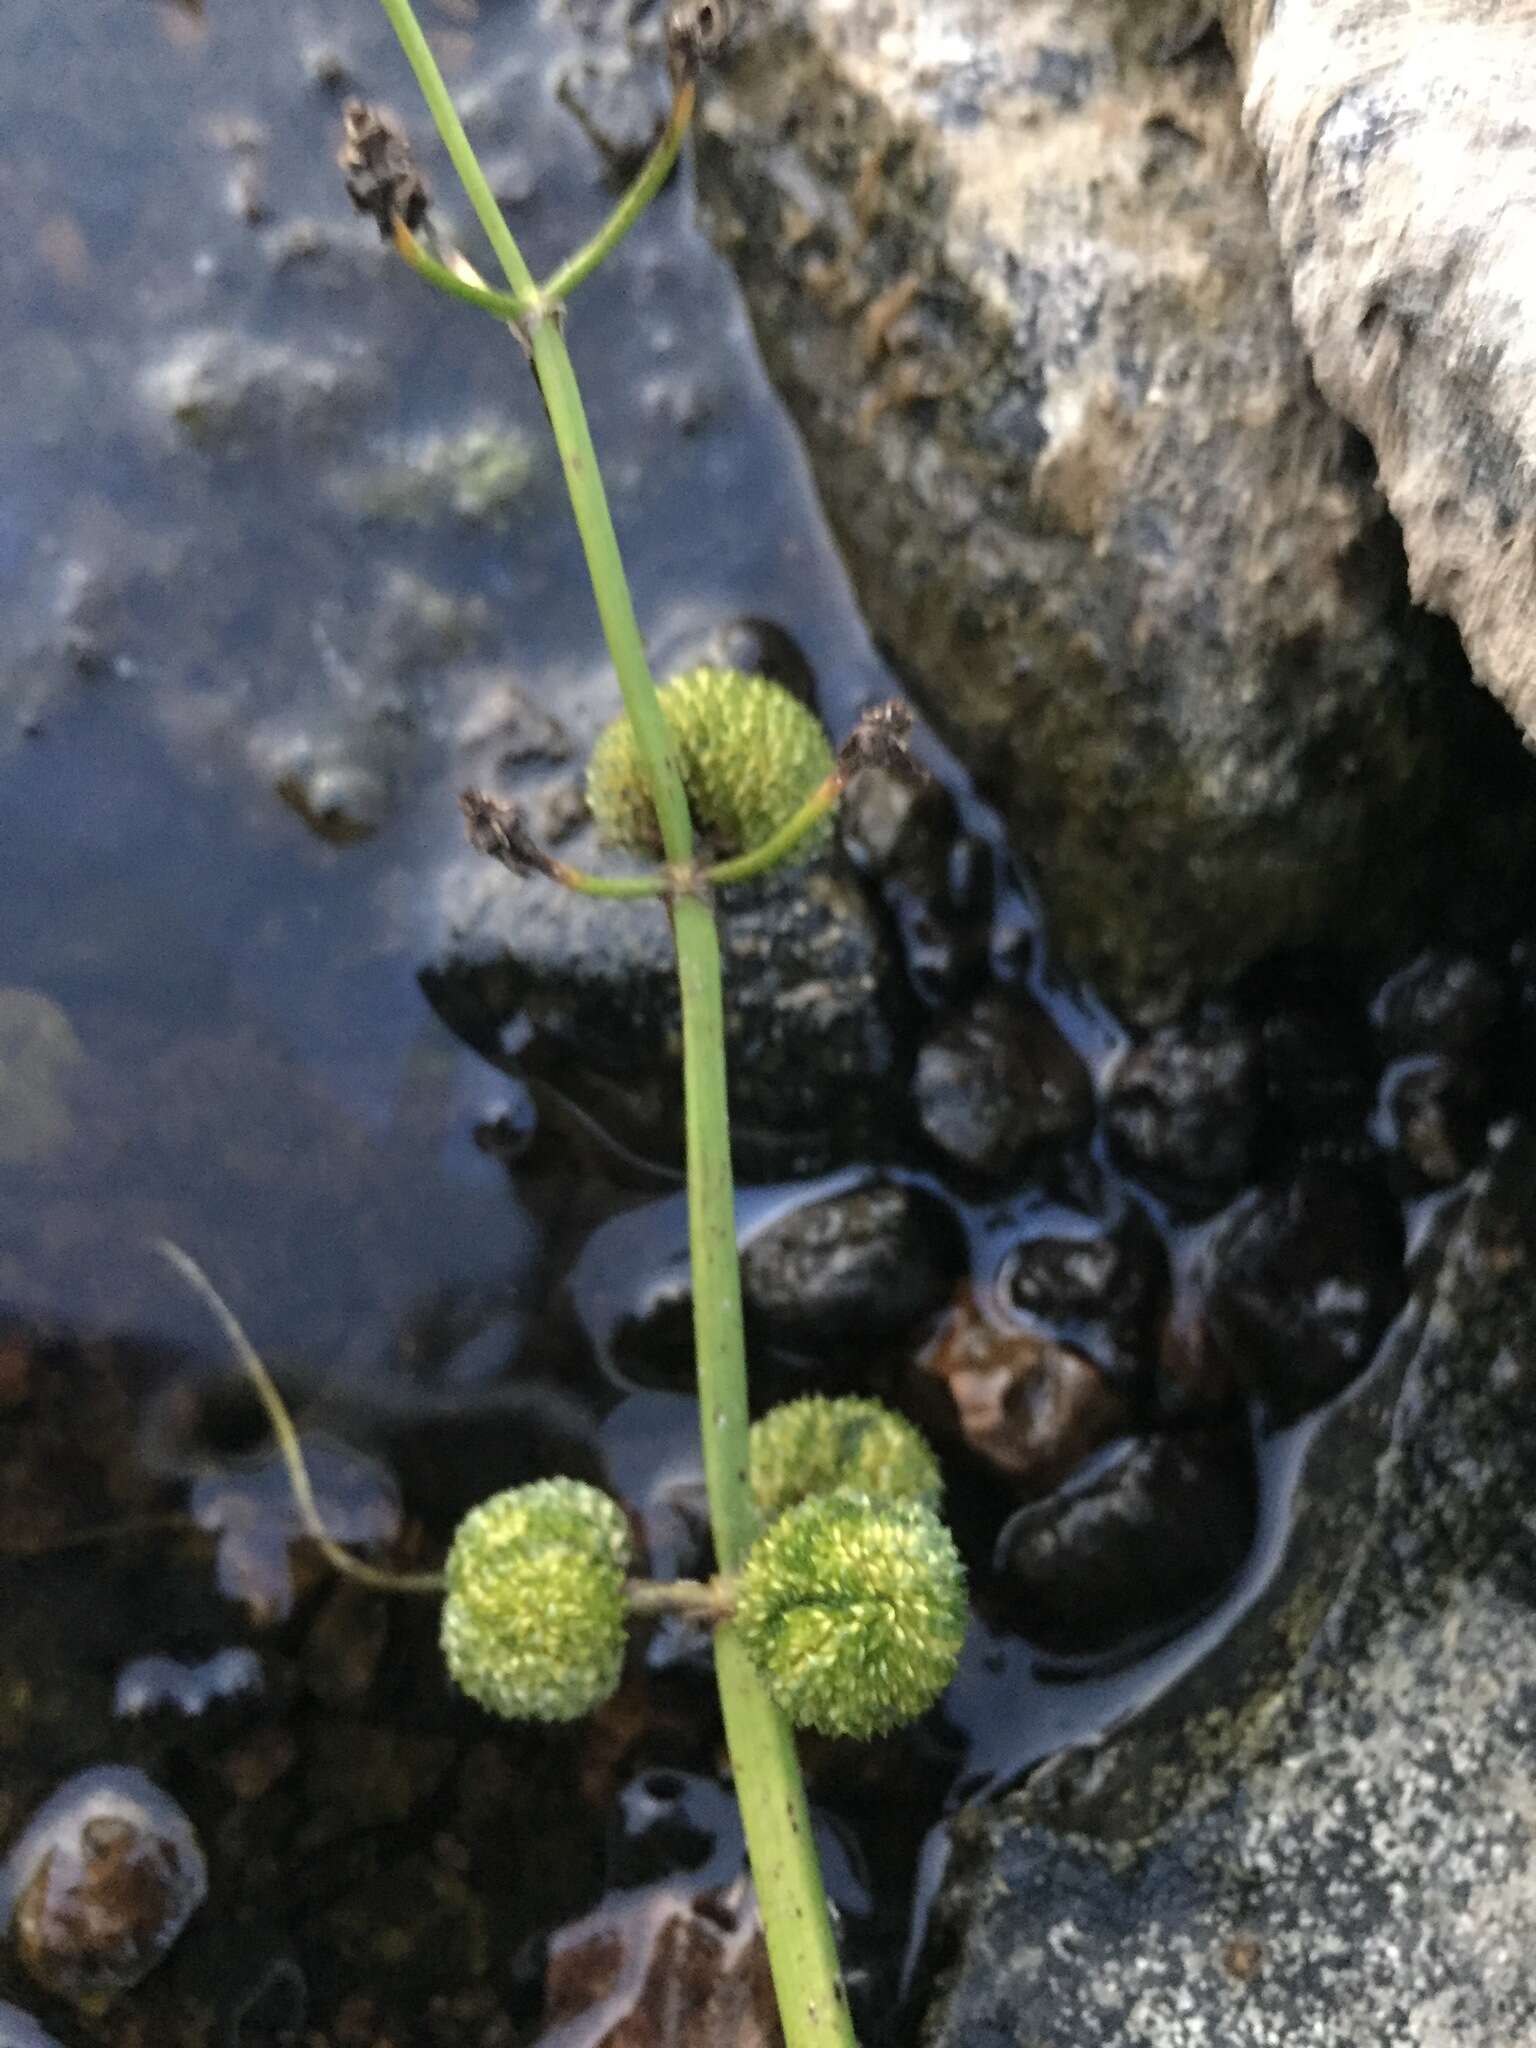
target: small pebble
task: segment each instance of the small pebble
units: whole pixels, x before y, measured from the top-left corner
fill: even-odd
[[[1047,1334],[1084,1352],[1115,1382],[1125,1388],[1148,1376],[1156,1353],[1158,1326],[1169,1296],[1168,1260],[1156,1231],[1142,1209],[1130,1203],[1114,1222],[1062,1210],[1045,1210],[1038,1231],[1022,1238],[1007,1255],[1000,1281],[1012,1304]]]
[[[1012,1515],[997,1539],[996,1568],[1016,1601],[1016,1624],[1043,1648],[1065,1654],[1099,1652],[1188,1618],[1211,1601],[1242,1567],[1255,1527],[1256,1481],[1247,1441],[1237,1432],[1207,1430],[1165,1434],[1116,1444],[1086,1473]]]
[[[231,1646],[194,1665],[164,1655],[152,1654],[133,1659],[119,1673],[114,1690],[114,1714],[124,1718],[136,1718],[160,1709],[170,1709],[190,1719],[203,1714],[213,1703],[262,1691],[263,1675],[260,1659],[249,1646]]]
[[[1211,1207],[1251,1176],[1262,1106],[1262,1070],[1256,1033],[1224,1006],[1207,1005],[1191,1018],[1162,1028],[1128,1053],[1113,1077],[1105,1107],[1105,1123],[1115,1160],[1164,1195],[1196,1208]]]
[[[178,1804],[136,1768],[99,1765],[66,1781],[38,1810],[0,1868],[0,1919],[11,1924],[22,1962],[36,1983],[52,1995],[80,2003],[129,1988],[141,1981],[169,1950],[208,1891],[206,1861],[190,1822]]]
[[[1383,1047],[1389,1054],[1470,1053],[1487,1042],[1504,1018],[1506,993],[1503,980],[1493,967],[1477,957],[1430,948],[1385,982],[1372,1003],[1371,1017]]]
[[[1382,1077],[1371,1131],[1380,1145],[1392,1156],[1402,1193],[1411,1194],[1454,1183],[1471,1170],[1484,1150],[1490,1107],[1488,1093],[1477,1070],[1465,1060],[1449,1055],[1426,1054],[1394,1060]]]
[[[881,1181],[793,1210],[751,1238],[742,1249],[742,1279],[748,1313],[771,1340],[816,1347],[902,1335],[948,1302],[965,1264],[965,1243],[956,1217],[937,1197],[893,1182]]]
[[[968,1290],[920,1361],[920,1371],[947,1389],[958,1429],[972,1449],[1029,1496],[1049,1492],[1090,1454],[1131,1427],[1130,1408],[1096,1364],[1077,1350],[1004,1325],[987,1315]]]
[[[1404,1296],[1402,1228],[1396,1206],[1378,1183],[1344,1170],[1318,1165],[1243,1199],[1216,1230],[1204,1259],[1206,1315],[1211,1334],[1244,1386],[1259,1394],[1272,1418],[1287,1421],[1333,1397],[1364,1370]]]
[[[939,1025],[919,1050],[914,1081],[917,1114],[928,1139],[954,1164],[993,1181],[1013,1175],[1035,1152],[1082,1134],[1093,1119],[1092,1087],[1085,1067],[1042,1006],[1026,996],[985,996]]]

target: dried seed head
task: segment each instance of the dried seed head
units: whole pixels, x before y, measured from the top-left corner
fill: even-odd
[[[669,66],[675,86],[694,79],[701,68],[718,60],[735,28],[736,0],[675,0],[666,17],[666,37]]]
[[[501,1492],[471,1511],[458,1527],[446,1564],[447,1592],[442,1613],[441,1642],[451,1677],[469,1696],[504,1718],[566,1721],[580,1717],[612,1694],[622,1671],[626,1619],[624,1580],[632,1556],[629,1529],[618,1504],[593,1487],[568,1479],[553,1479]]]
[[[555,875],[555,863],[533,838],[524,814],[518,805],[502,803],[473,789],[461,792],[460,807],[465,818],[468,841],[474,849],[497,860],[516,874],[535,873],[550,877]]]
[[[863,767],[876,766],[915,776],[919,774],[906,748],[913,721],[908,707],[899,699],[891,699],[866,710],[839,750],[838,765],[845,777],[849,779]]]
[[[430,201],[429,187],[416,164],[404,128],[389,111],[355,98],[347,101],[342,109],[343,141],[337,160],[354,207],[374,218],[383,239],[391,240],[397,218],[414,231],[426,215]]]

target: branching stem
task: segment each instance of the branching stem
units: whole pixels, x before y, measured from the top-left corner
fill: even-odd
[[[720,949],[712,910],[704,896],[681,893],[670,902],[682,1002],[691,1263],[703,1454],[718,1568],[733,1575],[757,1529],[749,1486],[746,1372],[727,1107]],[[531,306],[517,333],[527,341],[557,443],[602,625],[658,822],[666,865],[681,874],[693,864],[693,829],[674,748],[647,662],[590,433],[560,322],[543,316],[541,297],[481,171],[409,0],[381,0],[514,296]],[[716,1667],[726,1733],[787,2048],[854,2048],[854,2040],[791,1731],[728,1622],[715,1633]],[[670,134],[644,175],[601,235],[551,280],[568,291],[627,229],[666,174]],[[673,109],[677,144],[691,107],[681,89]]]
[[[651,154],[598,233],[557,268],[539,289],[542,300],[550,304],[562,302],[576,286],[592,273],[630,231],[666,181],[675,164],[692,119],[697,89],[692,79],[684,79],[675,92],[667,123]]]

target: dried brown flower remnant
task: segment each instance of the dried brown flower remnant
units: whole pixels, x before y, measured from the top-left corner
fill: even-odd
[[[392,240],[396,219],[414,231],[426,215],[430,202],[430,190],[415,161],[404,127],[386,110],[353,97],[345,103],[342,112],[344,140],[337,158],[352,205],[374,219],[384,240]]]
[[[716,61],[721,56],[734,28],[736,9],[735,0],[676,0],[667,13],[666,36],[669,67],[675,88],[695,79],[700,69]]]
[[[481,792],[467,789],[460,795],[460,806],[465,818],[469,842],[476,851],[489,855],[515,873],[538,873],[557,879],[557,867],[532,838],[525,815],[517,805],[501,803]]]
[[[838,752],[838,768],[846,780],[863,768],[871,766],[907,773],[919,780],[921,773],[906,750],[913,723],[910,710],[901,700],[892,699],[866,709]]]

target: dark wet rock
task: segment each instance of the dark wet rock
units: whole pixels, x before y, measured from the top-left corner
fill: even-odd
[[[961,834],[951,842],[944,857],[904,865],[887,880],[884,897],[893,917],[908,981],[924,1004],[937,1006],[961,1002],[984,979],[989,965],[993,898],[991,852],[976,835]]]
[[[1102,1651],[1188,1617],[1212,1600],[1232,1578],[1247,1556],[1255,1525],[1257,1486],[1247,1439],[1240,1432],[1204,1430],[1123,1440],[1048,1497],[1017,1509],[997,1538],[996,1564],[1014,1626],[1047,1649],[1065,1654]]]
[[[920,1374],[946,1392],[951,1408],[950,1428],[957,1429],[969,1446],[1028,1496],[1047,1493],[1093,1452],[1129,1428],[1132,1410],[1099,1367],[1077,1350],[1009,1325],[966,1291],[920,1360]]]
[[[1251,1176],[1262,1106],[1262,1077],[1257,1036],[1249,1025],[1222,1006],[1206,1005],[1191,1018],[1161,1028],[1127,1053],[1112,1077],[1105,1106],[1105,1123],[1112,1151],[1120,1163],[1162,1193],[1215,1206],[1216,1199],[1235,1190]]]
[[[1477,1162],[1484,1148],[1491,1100],[1484,1076],[1467,1061],[1430,1054],[1396,1060],[1382,1077],[1373,1129],[1378,1142],[1393,1158],[1405,1194],[1447,1186],[1463,1177]]]
[[[987,973],[992,945],[995,886],[992,851],[977,835],[963,831],[955,801],[937,781],[911,765],[900,769],[872,767],[855,779],[840,809],[840,829],[844,843],[862,872],[878,879],[896,932],[909,984],[929,1007],[954,1007],[973,993]]]
[[[1038,1230],[1022,1238],[1006,1256],[1000,1282],[1014,1308],[1040,1327],[1042,1332],[1087,1354],[1116,1385],[1130,1387],[1148,1378],[1157,1352],[1159,1326],[1169,1300],[1168,1260],[1158,1234],[1143,1210],[1129,1203],[1114,1220],[1049,1209],[1038,1219]]]
[[[1371,1096],[1371,1054],[1362,1025],[1343,1005],[1301,1001],[1265,1013],[1261,1026],[1265,1087],[1270,1110],[1285,1137],[1306,1146],[1316,1144],[1348,1146],[1363,1130]]]
[[[1240,1383],[1232,1359],[1213,1338],[1199,1288],[1186,1277],[1181,1280],[1160,1333],[1152,1393],[1154,1412],[1162,1422],[1179,1424],[1201,1419],[1208,1421],[1233,1407],[1240,1396]]]
[[[389,1634],[389,1602],[385,1595],[344,1580],[330,1589],[306,1634],[299,1665],[306,1688],[331,1710],[356,1709],[368,1696],[378,1675]]]
[[[166,356],[144,368],[141,391],[152,408],[165,416],[188,443],[212,453],[238,453],[282,436],[332,439],[353,425],[381,387],[371,356],[356,342],[341,343],[331,355],[306,354],[290,345],[262,340],[232,327],[192,334],[175,341]]]
[[[750,1239],[743,1248],[742,1277],[746,1308],[768,1337],[818,1346],[899,1336],[931,1315],[949,1299],[965,1263],[965,1245],[957,1219],[937,1197],[894,1182],[883,1181],[795,1209]]]
[[[1188,34],[1191,8],[1034,0],[1001,13],[983,0],[769,0],[754,9],[701,113],[700,201],[744,283],[768,367],[796,416],[868,617],[958,751],[1005,801],[1016,845],[1034,862],[1062,951],[1122,1012],[1163,1015],[1277,948],[1320,939],[1358,946],[1418,914],[1425,884],[1448,865],[1434,843],[1449,797],[1478,783],[1458,746],[1466,672],[1410,612],[1400,552],[1359,441],[1314,390],[1267,217],[1259,169],[1240,130],[1240,94],[1219,38]]]
[[[930,869],[941,858],[959,831],[958,811],[953,799],[940,783],[918,772],[875,764],[860,773],[846,793],[839,810],[839,828],[845,845],[862,871],[880,879],[910,871]]]
[[[1336,1395],[1365,1368],[1404,1297],[1402,1229],[1395,1206],[1378,1183],[1344,1170],[1316,1166],[1245,1198],[1221,1221],[1205,1251],[1205,1302],[1210,1332],[1243,1384],[1260,1394],[1272,1417],[1290,1418]]]
[[[208,1890],[205,1859],[191,1824],[177,1803],[137,1769],[105,1766],[82,1772],[59,1788],[32,1819],[0,1868],[0,1921],[10,1923],[22,1962],[35,1981],[54,1996],[85,2002],[135,1986],[169,1951]]]
[[[1279,2040],[1303,2048],[1362,2041],[1506,2048],[1536,2028],[1536,1952],[1532,1945],[1536,1847],[1526,1817],[1536,1799],[1529,1717],[1536,1670],[1528,1528],[1536,1462],[1530,1419],[1536,1394],[1536,1151],[1522,1133],[1480,1170],[1442,1260],[1376,1373],[1323,1422],[1308,1451],[1285,1551],[1265,1592],[1215,1657],[1115,1740],[1058,1760],[1000,1808],[961,1817],[938,1915],[946,1969],[920,2034],[925,2048],[1075,2048],[1111,2042],[1130,2048],[1256,2048]]]
[[[989,1179],[1006,1178],[1044,1148],[1062,1144],[1083,1132],[1092,1119],[1092,1088],[1086,1069],[1042,1005],[1024,996],[987,996],[937,1025],[919,1049],[913,1084],[917,1114],[925,1134],[951,1163]]]
[[[1383,1046],[1391,1054],[1475,1053],[1493,1036],[1505,1016],[1506,992],[1502,977],[1487,962],[1479,958],[1431,948],[1385,982],[1372,1004],[1372,1019]]]
[[[655,651],[654,664],[658,678],[681,674],[699,665],[719,666],[770,678],[811,709],[817,709],[817,680],[808,659],[793,635],[772,620],[754,616],[746,616],[708,625],[688,624],[671,636]]]

